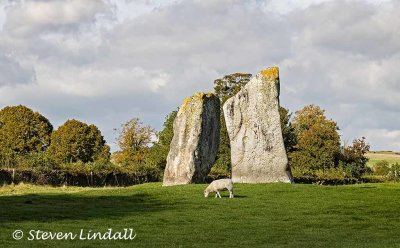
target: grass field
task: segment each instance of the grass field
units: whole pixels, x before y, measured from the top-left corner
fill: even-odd
[[[202,194],[205,185],[191,185],[162,188],[159,183],[152,183],[123,188],[57,188],[25,185],[0,187],[0,247],[165,247],[400,247],[400,226],[399,222],[400,198],[400,184],[370,184],[346,186],[289,185],[285,184],[236,185],[236,199],[227,199],[228,193],[224,192],[222,199],[204,198]],[[137,235],[133,241],[99,241],[66,240],[28,241],[27,237],[29,230],[38,230],[56,232],[74,232],[79,233],[80,229],[104,232],[109,228],[120,230],[133,227]],[[17,229],[24,231],[25,237],[18,241],[12,240],[12,233]]]
[[[369,158],[368,166],[372,167],[379,161],[385,160],[391,164],[398,163],[400,163],[400,153],[396,152],[385,152],[379,151],[381,152],[371,152],[367,153],[367,157]]]

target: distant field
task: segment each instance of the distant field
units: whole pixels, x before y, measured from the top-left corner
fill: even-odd
[[[379,151],[375,152],[369,152],[366,156],[370,159],[368,163],[368,166],[372,167],[374,165],[379,161],[385,160],[392,164],[395,163],[400,163],[400,152],[390,152],[382,151]]]
[[[83,188],[73,187],[61,188],[25,185],[0,187],[0,247],[175,247],[337,247],[399,247],[400,241],[399,208],[400,204],[400,184],[367,184],[343,186],[326,186],[294,184],[280,184],[236,185],[236,198],[229,200],[227,191],[223,193],[223,199],[204,198],[202,193],[206,185],[191,185],[171,187],[161,187],[161,183],[152,183],[123,188]],[[83,241],[79,240],[59,241],[27,241],[27,235],[30,230],[38,230],[56,232],[79,232],[80,229],[105,232],[109,227],[119,231],[125,228],[133,228],[137,235],[136,239],[129,241]],[[12,239],[12,233],[18,229],[25,233],[24,239],[17,241]]]

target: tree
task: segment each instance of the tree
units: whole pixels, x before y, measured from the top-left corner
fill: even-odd
[[[220,142],[217,155],[216,157],[216,161],[211,169],[211,174],[218,175],[228,176],[230,175],[231,167],[231,151],[230,140],[226,126],[224,115],[222,110],[221,112],[220,117],[221,128],[220,129]]]
[[[345,170],[350,176],[358,179],[362,177],[366,173],[372,170],[367,166],[368,158],[366,155],[370,148],[370,145],[366,141],[366,137],[361,137],[363,138],[353,140],[352,146],[344,146],[341,151],[340,161]]]
[[[139,118],[134,118],[121,125],[121,129],[116,131],[119,131],[119,135],[117,139],[117,143],[121,151],[116,152],[114,155],[115,162],[119,164],[132,166],[136,166],[144,164],[146,157],[149,152],[149,148],[152,143],[152,139],[155,135],[155,130],[148,126],[143,126],[143,124]]]
[[[146,163],[157,168],[161,170],[165,169],[167,157],[170,149],[170,144],[173,138],[174,133],[173,128],[173,124],[177,114],[177,111],[173,111],[167,116],[163,125],[163,130],[157,133],[157,140],[154,144],[150,149],[149,155],[147,156]]]
[[[223,104],[227,101],[226,100],[233,96],[238,92],[240,91],[241,87],[247,84],[250,80],[252,76],[252,74],[240,73],[236,73],[232,74],[226,75],[222,78],[214,80],[214,90],[217,95],[220,99],[222,104]]]
[[[57,162],[60,163],[76,162],[81,161],[85,163],[97,161],[108,162],[110,157],[110,150],[99,130],[95,125],[89,125],[77,120],[73,119],[67,121],[55,131],[51,134],[51,144],[47,151],[48,155]]]
[[[325,115],[325,111],[319,107],[314,105],[305,106],[302,110],[296,112],[293,122],[294,131],[297,137],[297,143],[294,147],[294,151],[289,154],[293,174],[299,176],[308,175],[313,176],[317,170],[327,170],[337,166],[340,152],[340,137],[338,133],[338,127],[336,122],[327,119]]]
[[[3,161],[13,159],[14,156],[25,155],[32,153],[42,152],[46,150],[50,143],[50,135],[53,129],[53,128],[49,120],[39,113],[34,111],[24,106],[21,105],[17,106],[10,106],[3,108],[0,112],[0,157]]]
[[[279,109],[280,116],[280,120],[285,148],[287,153],[291,153],[293,150],[297,142],[297,138],[294,129],[290,120],[292,115],[293,114],[289,113],[289,110],[285,108],[280,106]]]

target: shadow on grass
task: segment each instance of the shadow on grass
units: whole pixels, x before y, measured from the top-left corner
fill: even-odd
[[[234,198],[247,198],[247,196],[241,195],[235,195]]]
[[[28,194],[29,195],[7,196],[0,196],[0,223],[5,224],[25,221],[46,222],[51,222],[61,220],[85,220],[97,218],[107,218],[118,217],[128,215],[132,216],[150,212],[166,211],[174,206],[170,203],[163,203],[158,199],[154,198],[147,194],[138,194],[126,196],[112,195],[114,196],[94,196],[71,194],[58,194],[50,195]]]
[[[234,198],[247,198],[247,196],[241,195],[234,195]],[[216,195],[211,195],[207,198],[212,198],[221,199],[217,197],[214,196]],[[221,197],[224,198],[229,198],[229,195],[225,195],[221,194]]]

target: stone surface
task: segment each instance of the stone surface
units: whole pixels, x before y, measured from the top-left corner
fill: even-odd
[[[215,160],[218,151],[220,130],[220,101],[213,93],[197,93],[184,101],[179,110],[173,126],[174,134],[167,160],[166,168],[164,173],[163,186],[167,186],[183,184],[198,183],[204,183],[207,176]]]
[[[281,182],[291,182],[292,178],[284,145],[280,123],[279,106],[279,71],[277,67],[271,67],[262,71],[255,76],[234,96],[226,101],[223,107],[226,123],[231,145],[232,175],[232,181],[239,183],[258,183]]]

